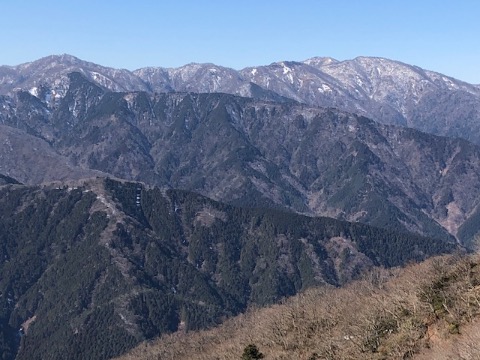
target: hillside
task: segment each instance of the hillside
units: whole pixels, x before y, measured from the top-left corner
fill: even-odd
[[[457,249],[454,243],[325,218],[314,218],[272,210],[238,208],[220,203],[190,192],[147,187],[141,184],[98,178],[80,182],[59,183],[41,186],[7,185],[0,187],[0,340],[0,349],[4,359],[105,359],[120,355],[142,341],[180,330],[185,331],[196,330],[214,325],[253,306],[271,304],[313,286],[338,286],[358,277],[374,266],[396,266]]]
[[[431,259],[424,263],[391,270],[376,268],[363,279],[339,289],[325,288],[310,289],[277,305],[263,309],[254,309],[211,330],[189,333],[177,333],[144,344],[117,360],[190,359],[208,359],[229,360],[240,359],[250,344],[255,346],[265,359],[309,359],[414,359],[419,360],[478,359],[480,355],[478,327],[480,323],[480,256],[450,256]],[[253,355],[244,359],[259,359]]]

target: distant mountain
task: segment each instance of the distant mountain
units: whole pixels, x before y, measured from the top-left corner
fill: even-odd
[[[149,90],[143,81],[127,70],[109,68],[89,62],[81,60],[73,56],[64,54],[59,56],[54,55],[43,58],[36,61],[15,66],[0,66],[0,72],[1,94],[10,94],[16,90],[22,89],[30,92],[34,95],[41,95],[45,96],[53,101],[56,98],[63,97],[68,87],[68,74],[77,71],[82,73],[86,76],[100,85],[113,91],[140,90]]]
[[[359,57],[355,59],[340,62],[332,59],[314,58],[300,63],[292,62],[283,62],[264,67],[242,70],[243,74],[258,85],[307,104],[334,107],[363,115],[383,123],[407,126],[431,133],[453,137],[463,137],[478,144],[480,140],[480,129],[478,123],[480,116],[480,93],[476,87],[444,75],[399,62],[381,58]]]
[[[35,184],[40,181],[93,176],[92,171],[147,183],[196,191],[212,198],[238,205],[289,209],[301,213],[361,222],[398,231],[407,231],[450,240],[452,236],[468,246],[480,229],[480,148],[463,140],[439,137],[400,127],[381,125],[366,118],[334,109],[310,107],[292,102],[283,103],[269,102],[223,94],[188,94],[182,93],[154,94],[146,92],[109,92],[79,73],[70,73],[69,87],[63,98],[53,104],[20,90],[14,97],[3,96],[0,117],[5,125],[4,134],[11,133],[18,137],[17,146],[3,149],[3,173],[25,183]],[[6,136],[4,141],[11,141],[12,136]],[[36,167],[34,162],[45,165]]]
[[[77,71],[104,88],[114,91],[181,92],[193,92],[197,93],[220,92],[266,100],[283,101],[290,99],[310,105],[336,108],[366,116],[382,123],[411,127],[434,134],[461,138],[480,144],[480,88],[444,75],[399,62],[382,58],[360,57],[342,62],[329,58],[314,58],[301,62],[286,61],[264,66],[247,68],[239,71],[211,64],[190,64],[176,69],[156,68],[144,68],[132,72],[104,67],[80,60],[70,55],[48,57],[29,63],[13,67],[0,66],[0,94],[11,94],[17,89],[26,90],[37,96],[53,101],[65,95],[68,89],[68,73]]]
[[[8,185],[0,187],[0,348],[3,359],[107,359],[125,352],[143,340],[179,330],[193,330],[216,324],[226,317],[237,314],[251,304],[268,304],[314,285],[339,285],[359,276],[374,265],[393,266],[423,259],[431,255],[454,250],[455,244],[326,218],[313,218],[269,210],[254,210],[228,206],[189,192],[148,188],[140,184],[103,179],[97,179],[75,184],[35,187]]]

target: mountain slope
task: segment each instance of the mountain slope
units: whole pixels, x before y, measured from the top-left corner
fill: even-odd
[[[0,125],[0,142],[3,146],[0,150],[0,172],[8,176],[16,179],[22,182],[38,183],[60,180],[80,179],[104,174],[102,172],[83,168],[73,165],[69,159],[59,154],[44,140],[8,126]]]
[[[366,278],[339,289],[311,289],[274,306],[263,309],[253,309],[246,314],[230,320],[218,327],[211,330],[165,336],[142,345],[118,359],[127,360],[174,359],[239,359],[253,346],[268,359],[366,359],[371,360],[392,359],[478,359],[480,355],[478,344],[480,334],[478,330],[480,310],[479,303],[480,260],[477,255],[466,257],[441,257],[393,271],[375,269]]]
[[[105,179],[97,179],[78,184],[32,187],[9,185],[0,187],[0,272],[0,346],[5,359],[81,359],[87,358],[104,359],[118,355],[145,339],[182,329],[194,330],[215,324],[225,318],[245,310],[251,304],[269,304],[313,285],[340,285],[358,276],[374,265],[394,266],[455,249],[455,244],[324,218],[313,218],[273,211],[243,209],[221,204],[189,192],[147,188],[138,183],[127,183]]]

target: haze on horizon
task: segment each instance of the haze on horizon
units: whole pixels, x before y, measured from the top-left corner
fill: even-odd
[[[6,0],[2,5],[2,11],[5,15],[0,26],[0,38],[5,47],[0,56],[0,65],[15,65],[36,60],[44,56],[67,53],[82,59],[107,66],[132,70],[148,66],[179,67],[188,63],[211,63],[236,69],[267,64],[282,60],[300,61],[317,56],[331,57],[341,61],[361,56],[375,56],[388,58],[442,73],[470,83],[480,84],[480,49],[477,45],[480,32],[480,3],[473,0],[459,0],[454,3],[425,0],[421,2],[395,0],[388,2],[373,0],[367,2],[311,0],[304,0],[293,4],[289,1],[281,0],[271,3],[248,0],[235,4],[220,1],[198,2],[192,0],[152,2],[141,0],[134,3],[95,2],[91,0],[79,2],[64,2],[56,0],[48,2]]]

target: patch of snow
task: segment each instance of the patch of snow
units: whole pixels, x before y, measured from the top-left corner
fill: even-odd
[[[127,103],[128,108],[131,109],[134,107],[135,95],[131,93],[124,95],[124,99]]]
[[[290,68],[283,63],[281,63],[283,67],[283,75],[285,75],[291,72],[292,71],[291,68]]]
[[[364,87],[365,85],[363,80],[358,74],[357,76],[356,74],[355,79],[356,85],[357,83],[360,87]]]
[[[327,92],[332,92],[332,89],[326,84],[321,84],[321,87],[318,88],[318,91],[322,93]]]
[[[293,84],[294,82],[293,75],[290,73],[288,73],[287,77],[290,83]]]
[[[449,79],[445,77],[442,77],[442,79],[446,84],[449,88],[450,89],[457,89],[460,87],[457,85]]]
[[[30,89],[29,92],[32,95],[36,97],[38,97],[38,88],[36,87],[34,87]]]

